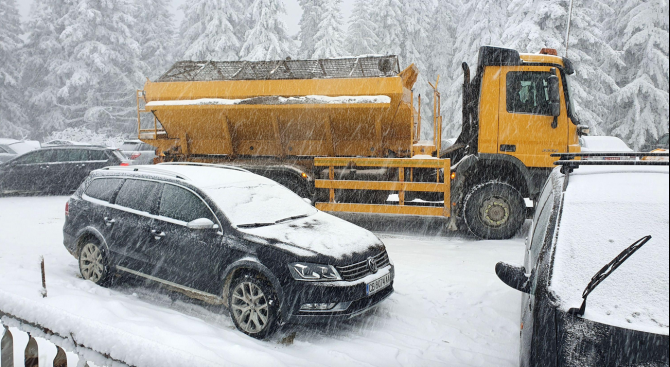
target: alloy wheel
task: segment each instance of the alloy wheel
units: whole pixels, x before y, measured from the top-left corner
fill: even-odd
[[[233,291],[231,308],[235,319],[240,328],[250,334],[255,334],[264,330],[268,326],[269,311],[267,298],[263,291],[255,284],[251,282],[242,282],[237,285]]]
[[[98,246],[92,243],[88,243],[82,248],[79,259],[81,272],[84,279],[97,283],[101,280],[104,274],[104,266],[102,254]]]

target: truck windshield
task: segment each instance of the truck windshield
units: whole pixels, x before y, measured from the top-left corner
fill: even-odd
[[[294,193],[281,185],[263,182],[241,182],[234,184],[217,187],[211,187],[203,189],[207,194],[219,207],[234,226],[242,228],[250,228],[287,222],[291,220],[310,216],[317,213],[316,209]]]

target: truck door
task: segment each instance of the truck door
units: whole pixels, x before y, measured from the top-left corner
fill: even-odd
[[[528,167],[553,167],[554,158],[549,157],[551,153],[566,152],[568,148],[568,122],[563,90],[560,85],[561,105],[561,111],[554,125],[554,116],[552,116],[549,94],[549,77],[556,74],[560,81],[561,75],[552,70],[551,66],[513,66],[511,67],[502,67],[502,72],[500,86],[498,153],[511,155],[517,157]]]

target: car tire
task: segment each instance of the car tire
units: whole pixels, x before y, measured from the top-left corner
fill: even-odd
[[[489,181],[473,187],[465,197],[463,210],[465,223],[470,232],[478,237],[486,239],[507,239],[514,236],[524,223],[526,215],[525,201],[519,191],[510,184],[498,181]]]
[[[108,285],[111,278],[111,273],[107,256],[98,242],[89,238],[83,244],[79,252],[78,262],[81,276],[85,280],[89,280],[98,285],[104,286]]]
[[[231,318],[237,329],[245,334],[257,339],[266,339],[274,333],[278,325],[278,309],[279,303],[275,292],[271,284],[264,278],[257,274],[250,274],[248,273],[235,279],[231,284],[228,301]]]

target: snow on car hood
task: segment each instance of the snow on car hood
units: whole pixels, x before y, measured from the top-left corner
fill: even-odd
[[[381,241],[371,232],[334,216],[320,211],[313,215],[288,222],[269,226],[254,228],[238,228],[241,232],[266,239],[273,240],[280,242],[277,246],[304,256],[316,253],[336,258],[341,259],[356,253],[362,253],[373,247],[382,245]],[[288,246],[296,246],[298,250],[292,249]],[[310,252],[300,251],[301,248]]]
[[[669,301],[669,176],[667,167],[582,167],[572,174],[564,196],[563,210],[555,248],[553,272],[550,289],[558,299],[560,309],[564,311],[581,305],[583,291],[593,276],[604,266],[637,240],[649,234],[653,238],[629,258],[594,290],[587,298],[584,318],[609,325],[652,333],[668,335],[670,321],[668,305]]]

